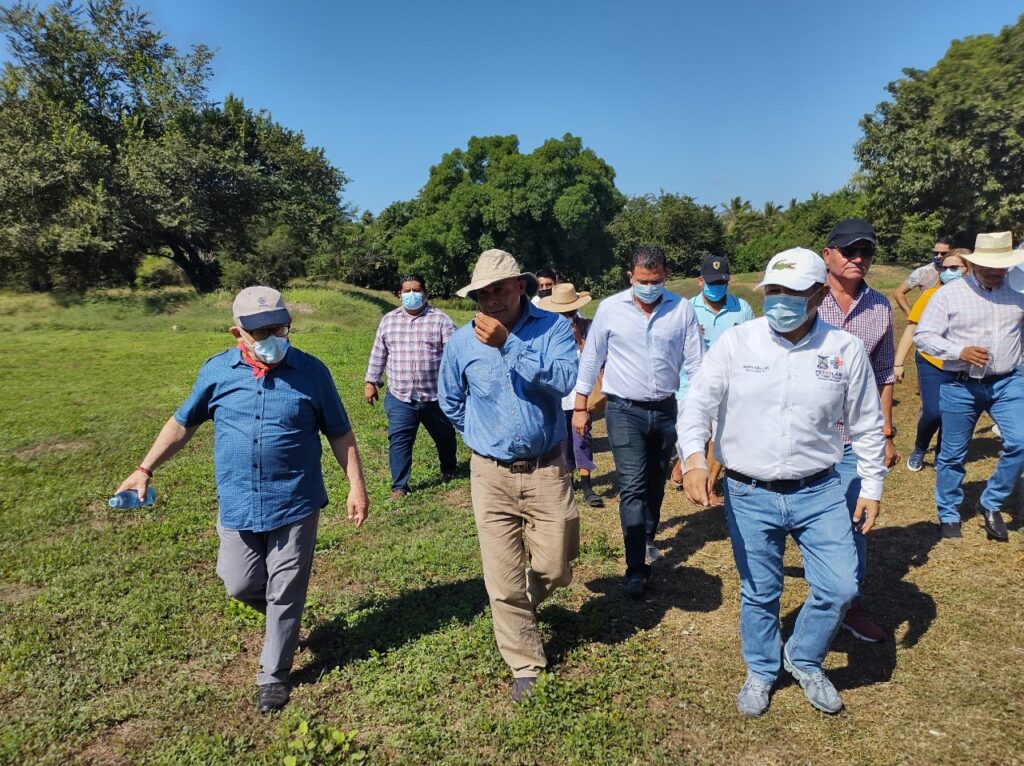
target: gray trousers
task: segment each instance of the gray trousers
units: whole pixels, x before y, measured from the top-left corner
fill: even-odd
[[[302,615],[310,577],[318,524],[319,512],[315,512],[299,520],[269,532],[238,531],[223,528],[218,522],[217,527],[220,543],[216,572],[225,584],[228,595],[265,614],[266,618],[265,636],[257,681],[259,685],[288,681],[298,641]]]

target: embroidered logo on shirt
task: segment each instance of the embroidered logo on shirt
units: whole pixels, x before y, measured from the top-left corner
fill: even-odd
[[[769,365],[742,364],[742,370],[747,373],[765,373],[769,371]]]
[[[832,355],[819,355],[817,357],[817,361],[815,373],[817,378],[837,382],[843,380],[843,373],[841,369],[843,366],[843,361],[840,357]]]

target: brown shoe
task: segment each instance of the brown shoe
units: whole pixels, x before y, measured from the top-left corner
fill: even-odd
[[[393,490],[390,496],[390,501],[398,501],[404,498],[408,493],[406,490],[402,490]]]

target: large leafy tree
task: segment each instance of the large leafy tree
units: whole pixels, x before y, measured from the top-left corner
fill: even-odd
[[[729,255],[729,250],[724,224],[716,215],[714,208],[696,203],[690,196],[662,193],[657,196],[651,194],[630,198],[608,228],[614,243],[615,266],[606,286],[613,287],[621,277],[621,271],[628,266],[631,253],[641,244],[654,244],[665,250],[671,272],[679,275],[690,276],[697,274],[704,258],[710,255]]]
[[[863,137],[855,147],[869,201],[869,212],[882,237],[899,259],[917,259],[932,243],[936,235],[950,233],[969,241],[975,232],[1012,229],[1019,237],[1024,231],[1024,15],[1014,25],[1005,28],[997,35],[983,35],[953,42],[941,60],[929,70],[904,69],[904,77],[887,85],[890,97],[862,120]]]
[[[222,259],[238,263],[260,259],[265,252],[283,253],[282,241],[292,242],[301,254],[322,247],[346,212],[338,204],[346,178],[328,163],[320,150],[306,148],[303,136],[245,108],[241,100],[229,97],[222,106],[209,102],[206,89],[212,53],[201,45],[182,55],[164,41],[143,12],[124,6],[122,0],[93,0],[80,9],[69,0],[59,0],[42,11],[21,3],[0,11],[0,28],[7,38],[12,61],[5,65],[0,81],[0,275],[8,283],[33,289],[79,289],[96,284],[128,281],[143,252],[166,256],[179,265],[200,291],[216,287]]]
[[[614,185],[614,170],[591,150],[584,148],[581,139],[568,134],[560,139],[551,139],[529,154],[520,154],[517,136],[471,137],[466,148],[453,150],[431,169],[427,183],[412,202],[384,212],[376,224],[392,227],[379,241],[386,242],[402,271],[422,272],[437,294],[449,294],[466,281],[477,255],[483,250],[497,246],[514,254],[529,270],[551,265],[579,283],[596,276],[611,264],[611,241],[605,227],[624,202]],[[396,232],[393,225],[405,220]]]

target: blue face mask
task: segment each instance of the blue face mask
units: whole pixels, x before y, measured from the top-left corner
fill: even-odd
[[[283,359],[289,346],[289,341],[285,338],[278,337],[274,335],[271,335],[263,340],[254,342],[252,348],[256,357],[267,364],[277,364]]]
[[[962,274],[958,271],[941,271],[939,276],[942,283],[947,284],[956,280],[962,278]]]
[[[659,283],[647,285],[643,284],[634,284],[632,288],[634,294],[638,300],[648,305],[656,302],[663,294],[665,290],[665,285],[663,281]]]
[[[780,333],[789,332],[798,328],[808,319],[808,297],[785,295],[766,295],[763,305],[763,312],[773,330]]]
[[[710,301],[717,304],[726,298],[728,287],[728,283],[716,284],[713,285],[705,283],[703,287],[703,295]]]
[[[424,298],[422,292],[408,292],[402,294],[401,299],[404,308],[415,311],[424,305]]]

